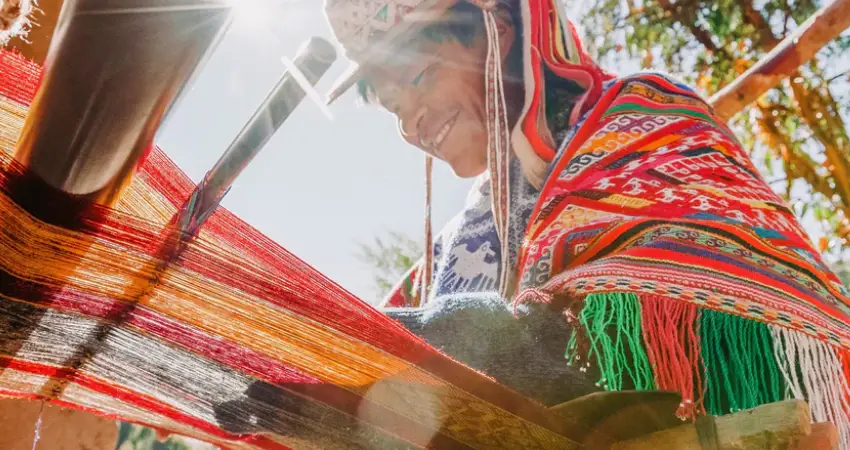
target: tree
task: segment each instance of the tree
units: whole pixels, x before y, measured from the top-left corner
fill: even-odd
[[[843,263],[841,264],[837,264],[833,267],[833,271],[838,275],[844,285],[850,290],[850,263]]]
[[[128,423],[121,422],[119,425],[119,434],[116,446],[116,450],[211,450],[216,448],[208,444],[191,444],[187,441],[175,436],[170,436],[164,443],[158,440],[156,432],[152,429]]]
[[[398,232],[390,232],[386,238],[376,237],[371,245],[361,244],[358,259],[375,271],[374,280],[374,286],[375,294],[380,298],[385,297],[395,285],[416,263],[424,253],[422,244]]]
[[[784,195],[804,222],[819,224],[826,236],[818,242],[819,249],[837,259],[850,245],[850,141],[847,130],[850,107],[849,73],[850,35],[846,33],[822,50],[813,61],[804,65],[779,88],[770,91],[732,119],[731,125],[747,148],[753,149],[753,158],[768,176],[774,189]],[[684,78],[710,95],[735,79],[774,47],[821,6],[819,0],[623,0],[586,0],[582,24],[593,37],[588,43],[605,65],[618,65],[628,60],[638,62],[642,68],[667,70]]]

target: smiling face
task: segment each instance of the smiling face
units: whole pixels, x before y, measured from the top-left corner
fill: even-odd
[[[427,29],[380,68],[367,71],[363,85],[368,86],[369,97],[396,116],[400,133],[407,142],[448,163],[459,177],[475,177],[486,170],[488,137],[486,124],[485,65],[487,53],[487,42],[480,10],[467,10],[465,15],[453,10],[447,21],[452,20],[451,24],[438,24]],[[514,42],[516,36],[509,15],[497,15],[497,26],[504,60]]]

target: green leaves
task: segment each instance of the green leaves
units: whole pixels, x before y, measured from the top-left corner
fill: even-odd
[[[404,275],[424,254],[423,245],[400,233],[391,232],[385,237],[376,237],[371,244],[360,244],[358,259],[375,270],[374,283],[375,294],[380,298],[384,297]]]
[[[166,442],[159,442],[155,431],[151,429],[123,422],[119,424],[119,435],[116,450],[211,450],[215,448],[209,445],[197,446],[192,446],[182,440],[181,438],[172,436]]]

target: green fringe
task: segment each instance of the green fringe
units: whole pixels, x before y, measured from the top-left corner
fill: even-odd
[[[774,341],[769,328],[766,324],[732,315],[703,309],[700,313],[698,327],[702,365],[704,369],[705,407],[708,414],[718,416],[784,400],[788,389],[774,352]],[[578,319],[587,339],[587,357],[599,367],[600,375],[599,385],[610,391],[627,389],[642,390],[655,390],[654,375],[646,351],[642,333],[640,300],[634,293],[606,293],[587,295]],[[583,363],[578,346],[577,333],[573,333],[565,356],[573,363]]]
[[[774,354],[774,345],[773,338],[767,325],[740,317],[708,310],[703,310],[700,315],[700,333],[702,358],[706,373],[705,383],[706,389],[705,406],[708,413],[712,415],[721,415],[752,408],[765,404],[784,400],[787,389],[785,381]]]
[[[588,359],[596,361],[601,371],[599,385],[610,391],[623,390],[625,383],[630,382],[629,389],[640,390],[654,390],[654,378],[650,363],[645,349],[642,334],[640,301],[634,293],[606,293],[604,294],[592,294],[586,297],[583,308],[579,315],[579,321],[589,340],[589,350]],[[566,358],[574,362],[578,360],[576,334],[574,333],[568,346]]]

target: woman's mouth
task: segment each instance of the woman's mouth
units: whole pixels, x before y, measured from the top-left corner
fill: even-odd
[[[457,110],[452,113],[440,127],[433,136],[433,138],[430,137],[421,139],[421,144],[427,149],[431,150],[436,153],[439,153],[439,149],[441,145],[453,128],[461,111]]]

